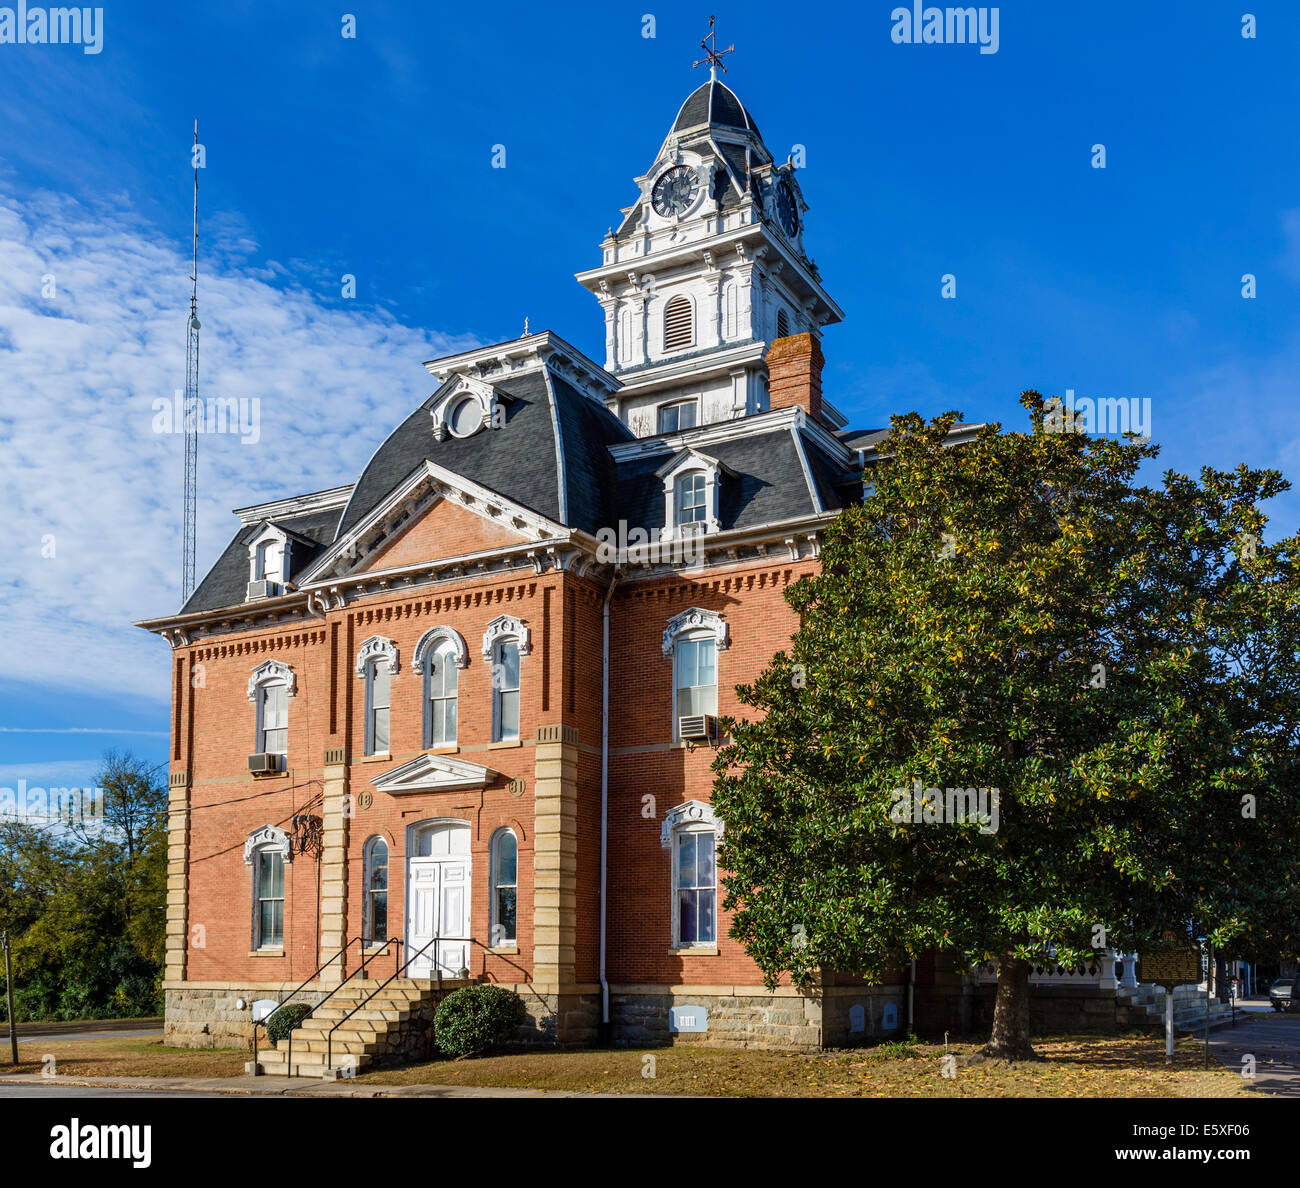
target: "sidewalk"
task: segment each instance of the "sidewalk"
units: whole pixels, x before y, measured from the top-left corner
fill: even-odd
[[[0,1085],[28,1086],[34,1096],[47,1086],[106,1088],[153,1091],[218,1093],[237,1096],[281,1096],[367,1098],[391,1097],[474,1098],[579,1098],[605,1096],[641,1096],[619,1094],[613,1095],[511,1088],[426,1085],[393,1085],[361,1084],[346,1080],[330,1082],[299,1078],[245,1075],[223,1078],[179,1077],[45,1077],[38,1074],[0,1074]]]

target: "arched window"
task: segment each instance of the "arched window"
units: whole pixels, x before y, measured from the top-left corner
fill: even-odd
[[[787,337],[790,332],[788,313],[782,308],[777,311],[777,338]]]
[[[519,691],[520,687],[519,648],[514,640],[504,640],[494,645],[492,656],[493,712],[493,741],[506,741],[519,739]]]
[[[253,950],[282,949],[284,944],[284,867],[292,858],[292,848],[290,836],[276,826],[265,825],[250,833],[245,845],[244,858],[252,873],[253,908],[252,915],[252,946]]]
[[[701,471],[692,471],[678,476],[675,481],[674,496],[674,506],[677,525],[689,524],[706,521],[708,517],[706,502],[706,475]]]
[[[693,345],[693,308],[690,298],[683,294],[679,294],[667,302],[664,314],[664,329],[663,346],[665,351],[682,349]]]
[[[457,739],[458,681],[458,657],[456,648],[451,641],[444,641],[427,651],[424,661],[425,706],[424,711],[424,748],[455,746]]]
[[[263,580],[273,576],[268,570],[270,561],[275,549],[275,541],[267,540],[258,544],[256,548],[254,567],[254,580]]]
[[[391,680],[398,670],[398,654],[396,644],[380,636],[372,636],[362,644],[358,654],[357,676],[365,680],[364,726],[364,749],[366,755],[387,754],[390,744],[390,714]]]
[[[716,945],[717,941],[716,896],[716,834],[711,823],[685,822],[672,830],[674,916],[673,925],[673,947],[682,948]]]
[[[254,670],[249,680],[248,695],[256,708],[254,753],[283,756],[287,755],[287,700],[295,694],[296,683],[293,671],[288,665],[276,660],[268,660]]]
[[[497,831],[493,838],[491,853],[491,898],[490,943],[493,947],[517,943],[518,842],[512,830],[504,828]]]
[[[388,925],[388,845],[384,838],[376,835],[367,840],[363,853],[364,898],[363,911],[363,935],[376,945],[387,939]]]

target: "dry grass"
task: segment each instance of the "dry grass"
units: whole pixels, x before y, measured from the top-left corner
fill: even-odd
[[[46,1043],[38,1036],[25,1040],[19,1036],[19,1066],[8,1064],[8,1046],[0,1047],[0,1073],[40,1073],[48,1069],[58,1076],[142,1076],[229,1077],[243,1074],[245,1062],[251,1060],[251,1053],[244,1049],[192,1049],[167,1047],[158,1036],[137,1037],[126,1034],[112,1038]]]
[[[359,1075],[360,1084],[434,1084],[612,1093],[725,1096],[818,1097],[1230,1097],[1247,1095],[1241,1077],[1213,1062],[1206,1072],[1202,1047],[1193,1039],[1180,1040],[1172,1068],[1164,1066],[1163,1038],[1085,1036],[1035,1040],[1035,1046],[1043,1061],[1017,1064],[965,1063],[981,1044],[951,1044],[947,1050],[958,1058],[954,1077],[943,1076],[943,1044],[887,1045],[879,1048],[810,1055],[712,1049],[694,1045],[648,1050],[530,1052],[456,1061],[439,1061]],[[649,1057],[653,1057],[653,1076],[642,1076]]]

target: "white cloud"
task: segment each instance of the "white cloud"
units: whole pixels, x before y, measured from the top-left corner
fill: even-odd
[[[167,613],[179,605],[183,439],[152,432],[153,401],[183,388],[190,259],[184,248],[141,222],[122,198],[91,207],[66,197],[38,193],[23,201],[0,193],[0,504],[0,543],[10,569],[0,580],[0,599],[9,645],[0,650],[0,676],[47,685],[163,698],[168,686],[167,645],[131,626],[132,620]],[[477,343],[406,327],[384,313],[328,307],[273,260],[253,261],[251,239],[229,234],[215,264],[200,255],[201,395],[260,399],[261,440],[249,446],[232,435],[199,437],[198,567],[199,580],[238,526],[230,508],[351,482],[382,439],[433,387],[421,362]],[[56,296],[41,296],[46,276],[52,276]],[[45,539],[53,538],[54,557],[41,556]]]

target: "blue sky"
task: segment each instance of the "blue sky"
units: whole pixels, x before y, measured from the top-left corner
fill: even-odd
[[[0,443],[4,554],[13,566],[0,580],[9,645],[0,655],[0,785],[88,782],[105,747],[126,747],[159,761],[166,756],[168,648],[129,623],[178,605],[181,438],[151,431],[151,404],[183,384],[190,213],[189,145],[195,116],[208,157],[201,179],[200,295],[204,394],[260,398],[260,440],[206,439],[201,444],[199,570],[207,569],[234,527],[231,507],[350,481],[387,431],[431,390],[421,362],[432,356],[549,327],[597,359],[603,355],[601,311],[571,275],[598,262],[598,246],[702,71],[690,69],[710,10],[677,4],[342,4],[110,4],[104,12],[102,49],[0,44]],[[859,426],[881,426],[892,411],[960,409],[968,418],[1021,424],[1020,389],[1149,399],[1163,467],[1266,465],[1300,472],[1296,385],[1300,370],[1300,179],[1295,151],[1300,7],[1289,3],[999,4],[999,49],[893,44],[889,3],[796,6],[757,1],[715,9],[722,42],[736,42],[728,76],[778,158],[803,144],[808,245],[847,320],[824,335],[827,395]],[[1300,496],[1275,501],[1273,534],[1297,529]],[[1242,9],[1256,15],[1258,37],[1241,37]],[[356,38],[341,37],[342,11],[356,15]],[[1242,299],[1242,274],[1257,276],[1258,297]],[[1093,144],[1106,145],[1107,169],[1091,168]],[[957,299],[940,298],[945,273],[957,277]],[[356,298],[342,297],[342,275],[356,276]],[[492,169],[493,146],[505,145],[506,168]]]

